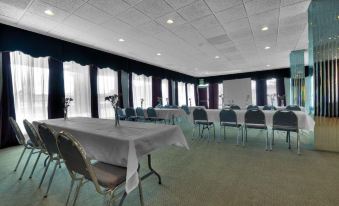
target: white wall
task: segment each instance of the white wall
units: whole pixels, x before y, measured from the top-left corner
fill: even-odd
[[[241,79],[227,80],[223,81],[223,86],[224,104],[235,104],[241,107],[246,107],[246,106],[251,104],[252,100],[251,87],[251,79],[249,78],[245,78]]]

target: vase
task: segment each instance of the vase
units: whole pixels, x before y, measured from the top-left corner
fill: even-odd
[[[119,126],[120,125],[119,121],[118,108],[114,108],[115,112],[115,127]]]
[[[68,109],[66,108],[64,108],[64,120],[67,120],[68,118]]]

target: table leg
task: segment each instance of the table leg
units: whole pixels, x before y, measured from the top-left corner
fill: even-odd
[[[151,156],[152,155],[148,154],[148,166],[150,170],[150,172],[146,174],[142,177],[141,176],[141,180],[143,180],[150,176],[150,175],[155,174],[158,178],[159,185],[160,184],[162,184],[161,177],[152,167],[151,162]]]
[[[173,114],[172,117],[172,125],[175,125],[175,121],[174,118],[175,118]]]

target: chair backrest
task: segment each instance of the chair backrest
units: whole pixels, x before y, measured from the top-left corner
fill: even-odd
[[[11,126],[14,131],[16,137],[19,144],[24,145],[26,144],[26,141],[24,136],[17,123],[14,119],[13,117],[9,117],[9,121]]]
[[[286,110],[293,111],[301,111],[301,108],[297,105],[288,105],[286,108]]]
[[[127,108],[126,107],[125,112],[127,118],[132,116],[136,116],[134,108]]]
[[[277,109],[273,106],[269,105],[264,105],[263,110],[275,110]]]
[[[35,147],[44,148],[44,145],[41,139],[33,125],[27,120],[25,119],[23,122],[24,126],[29,137],[32,142],[33,143]]]
[[[38,125],[38,131],[41,138],[44,144],[46,149],[50,156],[53,156],[54,154],[58,154],[58,149],[57,149],[55,132],[44,123],[42,123]]]
[[[118,114],[119,118],[120,117],[124,116],[123,110],[119,107],[117,108]]]
[[[150,118],[158,117],[157,116],[155,109],[153,107],[149,107],[148,109],[147,107],[147,116]]]
[[[182,105],[182,107],[181,107],[185,112],[188,116],[190,114],[189,107],[187,105]]]
[[[237,117],[235,111],[232,109],[225,109],[221,110],[219,114],[220,120],[220,122],[235,123],[237,124]]]
[[[236,105],[230,105],[230,108],[233,110],[240,110],[241,109],[240,106]]]
[[[266,125],[266,122],[265,115],[262,110],[249,109],[251,110],[247,110],[245,114],[245,125],[246,123],[249,124],[257,124]]]
[[[202,108],[196,108],[195,110],[194,108],[193,114],[193,118],[194,122],[198,120],[201,121],[208,121],[208,118],[206,110]]]
[[[136,115],[139,117],[144,117],[144,111],[141,107],[137,107],[136,110]]]
[[[90,163],[90,159],[87,159],[85,151],[79,142],[73,136],[69,134],[64,132],[60,132],[57,136],[56,141],[58,152],[64,161],[65,164],[72,178],[76,178],[76,174],[80,174],[81,175],[91,179],[95,185],[97,190],[99,189],[99,185],[96,176]]]
[[[282,110],[274,113],[273,118],[273,127],[277,126],[288,127],[291,129],[292,128],[296,130],[298,129],[298,120],[297,115],[292,111],[286,110]]]
[[[254,110],[252,109],[257,110],[260,108],[256,105],[249,105],[247,108],[247,110]]]

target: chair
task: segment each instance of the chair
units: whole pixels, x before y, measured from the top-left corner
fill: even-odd
[[[19,178],[19,180],[21,180],[24,174],[28,164],[30,160],[32,155],[36,153],[35,150],[38,146],[30,139],[26,140],[16,121],[15,121],[13,117],[9,117],[9,121],[12,128],[14,132],[16,137],[19,144],[24,146],[24,148],[21,154],[14,170],[15,173],[19,165],[26,150],[30,150],[30,152],[23,169]]]
[[[156,113],[155,109],[151,107],[147,108],[147,116],[146,120],[148,120],[155,123],[158,121],[164,121],[162,122],[166,123],[166,120],[163,118],[159,118]]]
[[[298,155],[300,155],[300,138],[298,126],[298,119],[296,114],[292,111],[284,110],[280,110],[282,111],[277,111],[273,116],[272,138],[271,145],[271,149],[274,142],[274,131],[286,131],[287,133],[287,138],[289,145],[289,149],[291,149],[290,134],[290,132],[294,132],[297,133],[297,145]]]
[[[41,155],[42,154],[48,155],[48,154],[45,148],[44,144],[41,139],[33,125],[27,120],[25,119],[23,122],[25,128],[28,135],[32,142],[34,142],[34,146],[35,144],[36,146],[35,150],[36,148],[38,151],[38,155],[33,167],[33,168],[29,177],[31,179],[34,172]]]
[[[267,134],[266,135],[266,152],[268,149],[268,129],[266,125],[266,122],[265,115],[262,110],[249,109],[251,110],[247,110],[245,114],[245,121],[244,125],[245,133],[245,137],[243,140],[243,146],[246,139],[247,142],[247,129],[251,128],[252,129],[265,129]]]
[[[141,107],[137,107],[136,110],[136,116],[137,116],[139,121],[145,121],[145,116],[144,111]]]
[[[241,132],[243,139],[242,125],[237,123],[237,117],[236,112],[232,109],[224,109],[219,112],[220,121],[220,137],[221,135],[221,130],[223,126],[224,132],[224,140],[226,137],[226,132],[225,128],[228,127],[238,128],[237,140],[237,144],[239,144],[239,132]]]
[[[61,160],[62,160],[58,152],[58,149],[56,143],[56,132],[50,128],[44,123],[42,123],[38,125],[38,131],[47,151],[48,157],[49,155],[49,160],[47,164],[41,180],[39,185],[39,189],[40,188],[43,182],[51,162],[54,161],[55,163],[52,174],[50,178],[46,192],[44,196],[46,198],[48,194],[51,185],[58,165],[60,166],[61,164]]]
[[[187,115],[191,114],[190,113],[189,108],[187,105],[183,105],[180,107],[184,110]]]
[[[264,105],[263,110],[276,110],[276,107],[268,105]]]
[[[208,121],[208,116],[206,110],[202,108],[195,108],[193,112],[193,121],[194,125],[193,130],[193,134],[192,136],[194,137],[196,127],[198,126],[199,130],[199,137],[200,135],[200,128],[202,124],[203,129],[202,127],[201,138],[203,135],[203,133],[205,129],[208,129],[208,139],[210,142],[210,128],[213,127],[214,131],[214,140],[215,138],[215,126],[213,122]]]
[[[286,108],[286,110],[293,111],[301,111],[301,108],[297,105],[288,105]]]
[[[126,118],[126,116],[123,111],[120,107],[117,108],[119,120],[125,120]]]
[[[257,110],[260,108],[256,105],[249,105],[248,107],[247,105],[247,110]]]
[[[126,108],[125,110],[126,118],[127,120],[132,121],[137,121],[138,118],[134,109],[135,108]]]
[[[86,157],[85,151],[79,142],[71,135],[62,131],[57,137],[56,143],[59,153],[64,160],[69,173],[72,179],[71,184],[70,190],[67,198],[66,205],[67,206],[73,189],[74,183],[79,182],[74,195],[73,206],[75,205],[78,198],[81,187],[86,183],[90,181],[94,184],[96,191],[100,194],[104,195],[105,199],[107,195],[109,195],[108,204],[109,205],[113,204],[116,197],[115,193],[118,188],[121,188],[126,179],[127,168],[113,165],[97,161],[92,165],[91,160]],[[142,195],[141,180],[139,176],[139,194],[141,205],[143,205],[143,197]],[[126,191],[120,201],[120,206],[122,205],[124,200],[127,195]]]
[[[233,110],[240,110],[241,109],[240,106],[236,105],[230,105],[230,108]]]

